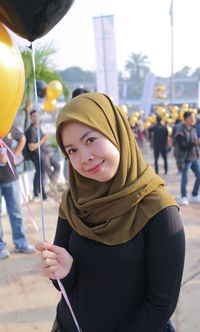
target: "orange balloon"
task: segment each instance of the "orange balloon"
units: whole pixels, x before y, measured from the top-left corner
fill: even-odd
[[[53,99],[57,99],[60,95],[61,97],[62,91],[63,93],[63,88],[62,84],[58,81],[56,80],[52,80],[54,81],[49,82],[47,86],[46,92],[47,96],[47,98],[53,100]]]
[[[23,60],[19,51],[14,45],[10,36],[8,32],[4,26],[0,22],[0,105],[1,109],[0,114],[0,138],[3,138],[9,131],[14,121],[17,112],[20,106],[23,97],[25,77]]]

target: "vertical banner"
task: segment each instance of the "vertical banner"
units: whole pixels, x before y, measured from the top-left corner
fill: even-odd
[[[146,75],[144,83],[143,94],[141,100],[141,108],[144,112],[145,115],[148,116],[151,110],[151,106],[154,92],[155,80],[156,79],[153,73],[149,72]]]
[[[93,18],[94,30],[95,37],[96,57],[96,68],[97,92],[103,92],[109,95],[116,105],[119,103],[118,86],[118,76],[116,56],[116,51],[114,31],[114,23],[113,14],[108,16],[101,16]]]

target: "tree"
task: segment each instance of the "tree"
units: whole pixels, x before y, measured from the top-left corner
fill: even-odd
[[[184,66],[183,68],[175,73],[174,76],[178,78],[185,78],[190,76],[191,68],[188,66]]]
[[[200,80],[200,67],[197,67],[193,73],[192,72],[192,77],[198,77]]]
[[[56,50],[52,44],[48,44],[36,49],[34,57],[35,63],[36,80],[44,80],[47,84],[52,80],[57,80],[61,82],[63,86],[63,93],[66,99],[67,99],[69,95],[69,91],[64,81],[59,72],[55,70],[55,65],[52,63],[51,58],[56,52]],[[29,113],[32,107],[32,102],[34,91],[34,76],[32,58],[32,53],[30,49],[26,48],[27,49],[21,48],[21,54],[23,59],[25,70],[25,88],[24,95],[22,103],[22,107],[25,112],[24,132],[26,130],[28,125]]]
[[[128,57],[130,58],[126,61],[125,68],[129,75],[128,80],[129,81],[127,87],[127,94],[128,98],[133,99],[138,99],[141,97],[144,83],[145,75],[150,71],[150,67],[149,66],[150,62],[147,56],[140,53],[133,53]]]
[[[129,57],[129,58],[126,62],[125,66],[125,70],[129,73],[129,77],[130,79],[135,81],[139,81],[144,78],[145,74],[149,71],[150,71],[150,67],[149,66],[150,62],[147,56],[140,53],[132,53]]]

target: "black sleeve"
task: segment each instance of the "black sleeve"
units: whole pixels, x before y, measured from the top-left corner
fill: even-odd
[[[146,293],[145,298],[142,304],[138,309],[134,316],[130,318],[120,330],[119,332],[131,332],[135,331],[146,332],[160,332],[165,326],[170,317],[173,313],[177,303],[180,290],[184,263],[185,251],[185,241],[184,232],[177,207],[173,206],[163,210],[149,221],[143,231],[144,237],[146,244],[146,262],[147,266],[146,271],[147,278],[146,285]]]
[[[72,230],[67,220],[65,220],[59,217],[58,219],[56,231],[54,240],[54,244],[56,245],[64,248],[71,254],[69,246],[70,237]],[[70,289],[74,285],[75,281],[75,274],[76,276],[75,269],[75,262],[73,261],[72,267],[69,274],[65,277],[66,278],[61,279],[61,281],[66,291]],[[52,280],[55,287],[59,290],[60,290],[57,281]]]

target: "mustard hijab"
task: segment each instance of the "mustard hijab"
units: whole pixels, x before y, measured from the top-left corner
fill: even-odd
[[[176,201],[172,197],[164,188],[164,182],[160,177],[156,175],[151,166],[144,161],[128,122],[122,113],[106,95],[98,93],[87,93],[78,96],[70,101],[60,112],[57,119],[56,128],[56,135],[57,141],[62,151],[66,155],[60,136],[63,125],[72,121],[77,121],[94,129],[100,132],[104,135],[117,147],[120,152],[120,164],[116,175],[108,182],[102,183],[82,176],[74,170],[69,161],[69,190],[63,194],[62,200],[59,211],[60,217],[66,219],[74,230],[80,235],[89,239],[109,245],[116,245],[124,243],[133,238],[147,223],[149,219],[168,206],[177,205]]]

